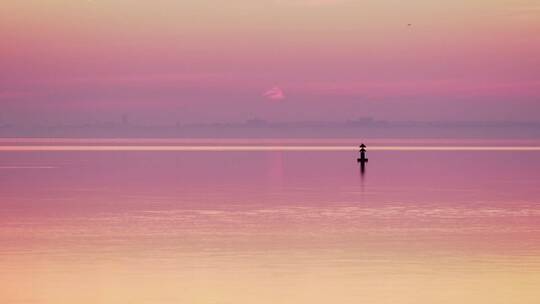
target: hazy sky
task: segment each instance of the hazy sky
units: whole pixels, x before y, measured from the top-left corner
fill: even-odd
[[[124,113],[139,122],[175,122],[237,121],[256,117],[280,121],[303,120],[342,120],[365,116],[391,120],[539,120],[540,114],[540,0],[355,0],[154,0],[150,1],[120,0],[21,0],[0,2],[0,86],[1,120],[11,122],[87,122],[118,119]]]

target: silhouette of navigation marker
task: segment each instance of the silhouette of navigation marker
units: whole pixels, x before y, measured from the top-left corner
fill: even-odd
[[[366,157],[366,146],[363,144],[361,144],[360,147],[360,157],[356,160],[360,163],[364,163],[369,161],[368,160]]]
[[[357,160],[358,163],[360,163],[361,173],[364,174],[365,170],[365,163],[369,162],[368,161],[368,159],[366,156],[366,145],[364,145],[363,142],[360,146],[360,152],[359,150],[360,156]]]

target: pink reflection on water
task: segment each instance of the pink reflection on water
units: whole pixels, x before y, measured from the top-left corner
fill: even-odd
[[[234,269],[233,273],[251,273],[260,276],[269,268],[286,274],[274,282],[285,282],[290,273],[305,274],[308,267],[322,273],[333,270],[347,276],[342,285],[359,279],[358,273],[388,274],[387,281],[400,275],[413,281],[422,279],[418,272],[427,271],[435,278],[449,276],[452,280],[474,269],[524,278],[521,273],[540,269],[538,258],[540,251],[540,161],[536,152],[484,151],[368,151],[370,160],[362,178],[354,151],[202,151],[166,152],[135,151],[95,152],[86,151],[28,152],[24,153],[4,152],[0,153],[0,167],[12,168],[0,170],[0,255],[3,261],[21,261],[16,263],[0,262],[11,269],[11,277],[23,273],[27,267],[34,267],[47,278],[53,276],[41,266],[66,268],[76,273],[87,274],[84,263],[97,264],[150,263],[145,273],[167,278],[166,272],[182,273],[203,267],[209,271],[202,281],[217,288],[211,278],[221,272],[215,269]],[[140,269],[134,266],[125,270],[129,278],[136,278]],[[322,281],[331,284],[333,275],[328,274]],[[242,284],[257,284],[243,276]],[[151,295],[156,291],[142,288]],[[68,284],[65,279],[59,279],[64,286]],[[24,277],[16,284],[23,286]],[[183,284],[192,284],[187,277]]]

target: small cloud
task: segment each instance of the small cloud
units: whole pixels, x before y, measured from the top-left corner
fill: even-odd
[[[268,99],[273,100],[281,100],[285,99],[285,95],[282,89],[276,86],[275,86],[270,89],[264,92],[262,95]]]

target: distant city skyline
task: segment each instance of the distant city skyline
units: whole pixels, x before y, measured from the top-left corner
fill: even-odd
[[[12,124],[0,123],[0,137],[27,137],[50,138],[54,137],[85,138],[237,138],[262,138],[266,137],[275,138],[297,138],[301,137],[312,138],[405,138],[409,137],[428,138],[507,138],[536,139],[540,138],[540,122],[534,121],[524,122],[512,121],[393,121],[377,120],[369,117],[340,121],[272,121],[255,118],[236,122],[225,122],[169,123],[163,122],[156,124],[141,123],[132,120],[126,115],[121,115],[117,121],[104,121],[91,123],[59,124],[52,123],[44,124]]]

